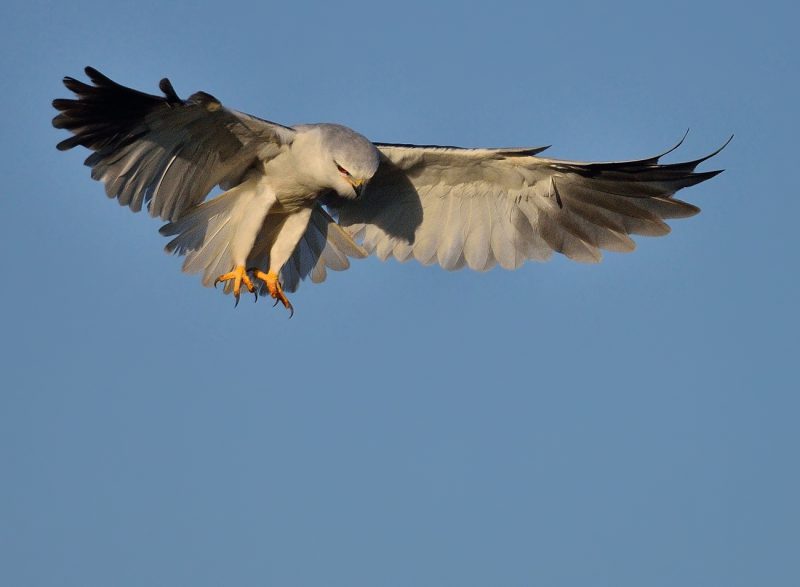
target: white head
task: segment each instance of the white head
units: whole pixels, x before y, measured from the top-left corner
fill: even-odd
[[[316,126],[320,129],[320,144],[322,151],[329,160],[322,162],[327,183],[342,197],[352,199],[359,197],[368,181],[372,178],[379,166],[379,151],[366,137],[344,126],[333,124],[321,124]]]

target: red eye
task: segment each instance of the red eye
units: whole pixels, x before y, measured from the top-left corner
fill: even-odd
[[[344,168],[337,163],[337,168],[339,171],[341,173],[345,175],[350,176],[350,173]]]

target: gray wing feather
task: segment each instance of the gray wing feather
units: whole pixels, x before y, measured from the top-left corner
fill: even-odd
[[[236,183],[257,159],[267,159],[276,155],[283,145],[290,143],[294,134],[292,129],[225,108],[211,95],[199,91],[184,101],[178,97],[168,80],[164,79],[160,85],[165,97],[146,94],[118,84],[94,69],[87,67],[85,71],[93,86],[68,77],[63,82],[78,98],[54,100],[53,106],[61,112],[52,122],[55,127],[69,130],[74,135],[58,144],[58,149],[65,150],[80,145],[95,151],[84,161],[92,170],[92,178],[104,182],[107,195],[138,212],[145,204],[152,215],[174,221],[187,209],[203,200],[213,187],[221,183]]]
[[[695,167],[721,150],[694,161],[660,165],[660,156],[620,162],[586,163],[537,157],[541,149],[464,149],[444,147],[378,144],[383,157],[378,171],[360,200],[344,202],[338,210],[338,221],[369,251],[383,260],[393,257],[403,262],[412,257],[424,264],[437,263],[449,271],[466,266],[483,272],[496,264],[512,270],[528,260],[546,261],[554,251],[580,262],[600,262],[602,249],[625,253],[636,248],[630,234],[660,236],[670,232],[665,219],[691,217],[700,209],[673,197],[677,191],[714,177],[719,171],[695,172]]]

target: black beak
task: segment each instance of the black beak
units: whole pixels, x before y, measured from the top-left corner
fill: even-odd
[[[364,191],[365,185],[366,187],[366,182],[365,182],[358,185],[354,185],[353,187],[357,198],[361,198],[362,195]]]

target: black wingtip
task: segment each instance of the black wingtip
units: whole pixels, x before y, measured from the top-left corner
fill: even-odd
[[[694,176],[699,178],[699,182],[705,181],[714,177],[720,174],[725,170],[720,169],[718,170],[714,170],[706,172],[695,173]]]
[[[728,139],[726,140],[724,144],[713,153],[709,156],[713,156],[717,154],[727,147],[733,139],[735,135],[732,133]]]
[[[717,155],[728,146],[735,136],[732,134],[719,148],[707,155],[692,161],[687,164],[692,166],[691,167],[692,170],[698,166],[701,163]]]
[[[531,156],[535,156],[551,148],[553,146],[551,145],[544,145],[546,146],[536,147],[529,150],[529,155]]]
[[[75,143],[72,139],[75,137],[71,137],[61,141],[56,145],[57,150],[61,151],[65,151],[75,147]]]
[[[85,83],[81,81],[69,76],[65,76],[62,80],[63,85],[69,90],[75,94],[78,95],[85,93],[91,90],[92,87]]]
[[[731,134],[729,138],[717,149],[699,161],[706,160],[718,154],[727,147],[734,138],[734,134]]]
[[[52,100],[51,104],[53,108],[61,112],[62,112],[73,106],[74,102],[73,100],[57,98],[57,99]]]
[[[175,91],[173,86],[169,79],[165,77],[159,83],[159,88],[164,94],[169,104],[179,104],[183,103],[183,102]]]
[[[134,127],[150,113],[159,108],[169,105],[177,96],[169,84],[167,97],[146,94],[124,86],[115,82],[89,65],[83,69],[90,80],[86,82],[64,76],[63,81],[66,88],[76,95],[75,99],[57,99],[52,102],[53,107],[60,112],[51,123],[57,128],[69,130],[74,136],[60,142],[57,147],[61,151],[80,145],[96,152],[100,149],[111,144],[120,145],[120,141],[129,139]],[[98,160],[87,158],[87,165],[93,166]]]
[[[85,66],[84,71],[88,78],[97,86],[105,85],[110,87],[117,84],[112,80],[103,74],[98,70],[90,66]]]
[[[662,158],[671,153],[677,150],[683,144],[687,137],[690,131],[690,128],[687,128],[684,134],[676,144],[660,154],[650,159],[656,163]]]

